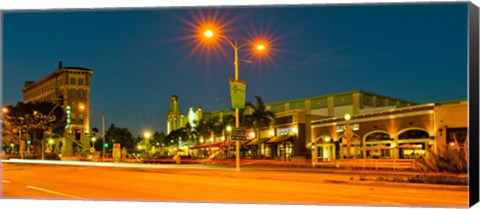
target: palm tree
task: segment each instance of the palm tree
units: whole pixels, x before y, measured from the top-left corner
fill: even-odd
[[[196,131],[200,137],[201,137],[206,140],[206,139],[211,138],[213,137],[218,128],[216,128],[219,120],[218,119],[217,117],[213,117],[215,118],[210,118],[206,120],[202,118],[198,123],[196,127]],[[211,151],[211,147],[210,146],[209,152]]]
[[[247,107],[252,108],[253,112],[249,115],[245,116],[245,121],[248,127],[252,128],[254,129],[256,134],[255,134],[258,139],[260,139],[260,128],[269,126],[272,122],[274,119],[274,114],[271,110],[266,110],[266,106],[264,105],[263,101],[260,96],[255,96],[256,98],[256,103],[255,105],[250,102],[247,102]]]
[[[266,106],[264,105],[263,101],[260,96],[255,96],[256,98],[256,103],[255,105],[250,102],[247,102],[247,107],[252,108],[253,112],[249,115],[245,116],[249,119],[245,121],[247,122],[247,126],[255,128],[259,128],[267,126],[269,126],[274,119],[274,114],[271,110],[266,110]]]

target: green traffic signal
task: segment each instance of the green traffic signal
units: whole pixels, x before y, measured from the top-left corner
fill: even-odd
[[[31,140],[27,140],[27,144],[31,145],[29,144],[31,144]]]
[[[106,148],[108,148],[108,143],[105,143],[104,146]]]

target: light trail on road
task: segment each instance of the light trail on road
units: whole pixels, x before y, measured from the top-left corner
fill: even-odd
[[[348,176],[339,176],[331,174],[308,174],[302,173],[265,171],[261,172],[249,171],[238,173],[234,171],[190,169],[160,169],[140,170],[129,168],[118,168],[83,166],[12,164],[3,164],[3,179],[11,183],[3,183],[4,197],[11,198],[87,199],[92,200],[164,201],[187,202],[253,203],[262,204],[298,204],[341,205],[398,206],[417,206],[466,207],[468,202],[468,192],[437,189],[392,187],[365,185],[354,185],[342,183],[327,183],[320,181],[304,181],[305,179],[315,177],[322,178],[326,176],[330,178],[348,178]]]

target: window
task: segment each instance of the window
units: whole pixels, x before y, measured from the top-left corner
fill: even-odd
[[[73,113],[71,113],[70,118],[70,123],[75,123],[76,117],[77,116]]]
[[[83,114],[79,114],[79,122],[82,123],[84,122],[84,118]]]
[[[83,78],[79,78],[78,81],[78,85],[84,85],[84,79]]]
[[[84,91],[82,90],[78,90],[78,96],[79,98],[83,98],[84,96]]]
[[[76,95],[74,94],[76,93],[75,90],[70,90],[70,96],[71,98],[75,98]]]
[[[367,142],[374,141],[378,141],[391,140],[390,135],[386,133],[378,132],[377,133],[373,133],[367,136],[366,139]]]
[[[447,145],[454,146],[458,145],[462,146],[465,144],[467,136],[467,128],[448,128],[447,131]]]
[[[398,138],[399,139],[422,139],[429,138],[429,134],[425,131],[421,130],[411,130],[404,132],[399,135]]]
[[[71,78],[70,80],[70,84],[73,85],[75,85],[76,81],[76,79],[75,78]]]

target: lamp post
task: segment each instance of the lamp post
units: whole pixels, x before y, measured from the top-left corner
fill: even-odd
[[[103,146],[102,147],[102,154],[101,158],[102,162],[105,155],[105,114],[103,112],[99,112],[101,113],[102,125],[102,133],[101,138],[102,136],[102,142]],[[85,105],[81,104],[80,104],[79,108],[82,112],[83,111],[86,109]],[[89,109],[96,110],[95,108],[89,107]]]
[[[232,128],[231,126],[227,126],[226,128],[227,132],[227,140],[225,141],[229,141],[226,143],[228,144],[227,151],[228,158],[230,158],[230,144],[231,136],[230,138],[231,134]]]
[[[151,133],[147,131],[145,132],[144,133],[145,141],[145,145],[146,157],[148,157],[148,150],[149,140],[151,136]]]
[[[237,41],[236,40],[233,42],[221,35],[219,37],[228,42],[231,47],[233,48],[234,52],[234,72],[235,76],[233,80],[238,81],[239,76],[238,74],[239,64],[239,60],[238,55],[239,49],[247,45],[248,45],[248,43],[244,43],[239,45]],[[236,171],[239,172],[240,170],[240,141],[236,139]],[[239,128],[240,127],[239,118],[239,108],[235,108],[235,128]],[[212,38],[216,35],[215,34],[212,30],[209,29],[204,31],[203,35],[207,38]],[[262,44],[260,44],[255,47],[257,51],[264,51],[266,47]]]
[[[349,121],[351,118],[351,117],[348,113],[344,115],[344,118],[346,122],[345,132],[344,133],[344,137],[346,138],[347,144],[347,159],[350,160],[351,150],[350,151],[351,144],[351,140],[350,142],[352,135],[353,137],[353,132],[351,128],[350,127]]]

